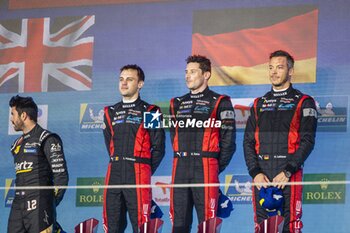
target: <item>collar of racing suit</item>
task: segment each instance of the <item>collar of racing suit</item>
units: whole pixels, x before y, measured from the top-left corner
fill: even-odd
[[[33,135],[40,126],[37,124],[33,127],[34,128],[29,131],[29,132],[22,135],[23,139],[27,139],[31,137],[31,135]]]
[[[141,101],[140,95],[135,101],[126,103],[125,104],[122,100],[122,108],[133,108],[142,102]]]
[[[275,97],[281,97],[289,95],[292,92],[293,88],[291,83],[290,85],[286,90],[282,91],[274,91],[272,87],[271,90],[271,92],[274,98]]]
[[[193,99],[197,99],[202,97],[206,95],[209,91],[209,87],[205,87],[207,88],[202,92],[195,94],[191,94],[190,92],[190,98]]]

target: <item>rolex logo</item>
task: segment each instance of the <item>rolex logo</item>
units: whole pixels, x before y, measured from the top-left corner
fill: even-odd
[[[94,193],[98,193],[99,192],[99,188],[98,187],[94,187],[93,190]],[[92,186],[98,186],[101,184],[97,181],[93,182]]]
[[[329,184],[329,180],[327,178],[323,178],[322,177],[320,186],[322,190],[326,190],[327,189]]]

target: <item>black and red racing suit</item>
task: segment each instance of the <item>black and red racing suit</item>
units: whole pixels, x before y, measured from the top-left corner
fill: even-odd
[[[150,105],[139,98],[131,103],[126,103],[120,102],[112,106],[105,107],[104,123],[105,123],[104,135],[105,141],[110,158],[105,181],[106,185],[149,185],[151,182],[151,176],[156,170],[164,156],[165,150],[165,134],[163,129],[148,129],[144,128],[143,119],[144,112],[156,112],[160,108],[154,105]],[[103,212],[104,228],[106,233],[123,233],[127,225],[126,212],[128,211],[134,233],[138,232],[141,225],[149,221],[151,206],[152,194],[150,188],[128,188],[116,189],[110,188],[104,190],[104,199]]]
[[[302,181],[302,168],[305,161],[313,149],[315,141],[315,135],[317,124],[317,114],[314,100],[310,96],[306,95],[295,89],[291,85],[286,91],[276,92],[272,90],[260,98],[255,99],[254,104],[251,109],[245,131],[244,140],[244,154],[249,173],[253,179],[257,174],[262,173],[267,176],[270,181],[281,172],[287,171],[292,174],[289,182],[298,182]],[[284,210],[285,223],[283,232],[301,233],[302,225],[301,219],[302,211],[301,205],[302,199],[302,185],[288,185],[283,189],[283,194],[285,199]],[[267,212],[259,205],[259,193],[256,186],[253,191],[253,202],[255,213],[254,221],[257,229],[259,223],[268,217]]]
[[[171,120],[174,124],[176,121],[178,126],[171,128],[171,137],[174,153],[172,180],[172,184],[194,184],[219,183],[218,174],[224,170],[229,163],[236,149],[235,138],[236,129],[235,126],[235,116],[230,97],[217,94],[207,88],[203,92],[196,94],[188,94],[171,100],[170,107]],[[199,223],[208,219],[216,217],[218,198],[218,187],[207,187],[175,188],[171,188],[170,207],[170,213],[173,224],[173,233],[177,232],[186,233],[191,231],[193,205],[195,206]],[[209,122],[209,128],[196,123],[197,122]],[[183,127],[180,127],[183,121]],[[219,125],[214,125],[219,122]]]

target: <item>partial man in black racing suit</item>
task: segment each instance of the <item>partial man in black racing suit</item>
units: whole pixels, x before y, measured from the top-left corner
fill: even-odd
[[[171,122],[178,124],[171,128],[171,137],[174,153],[172,180],[172,184],[206,184],[219,183],[218,174],[224,170],[229,163],[236,149],[235,138],[236,129],[235,126],[235,116],[232,104],[229,97],[215,93],[208,88],[208,81],[211,75],[211,64],[210,60],[203,56],[197,55],[187,57],[186,78],[186,83],[191,92],[181,97],[172,98],[170,105]],[[191,230],[193,205],[196,209],[199,224],[204,221],[216,217],[219,191],[219,187],[204,186],[206,187],[174,188],[171,189],[170,205],[170,214],[173,225],[173,233],[189,233]]]
[[[268,187],[270,182],[274,182],[277,187],[283,189],[283,194],[285,201],[283,210],[285,219],[283,233],[300,233],[303,225],[301,220],[302,212],[302,185],[285,185],[285,182],[302,182],[302,167],[314,147],[317,122],[317,114],[315,102],[311,97],[300,92],[292,87],[291,81],[291,77],[294,71],[294,59],[290,54],[284,51],[279,50],[274,52],[270,55],[269,70],[270,80],[272,84],[272,90],[262,97],[255,99],[254,104],[251,109],[244,136],[244,154],[249,173],[253,179],[253,182],[258,184],[254,188],[253,202],[255,214],[255,231],[259,233],[259,225],[263,220],[268,218],[266,210],[262,208],[259,202],[259,191],[261,187]]]
[[[144,73],[140,67],[136,65],[126,65],[120,69],[119,90],[122,96],[122,101],[112,106],[105,107],[104,123],[105,127],[103,131],[106,145],[110,158],[105,181],[106,185],[151,185],[151,176],[156,170],[164,156],[165,150],[165,134],[162,128],[152,129],[144,128],[144,112],[150,112],[160,121],[161,117],[160,108],[154,105],[151,105],[140,99],[139,93],[144,83]],[[134,233],[139,232],[139,228],[145,223],[150,221],[152,194],[151,188],[120,188],[116,189],[112,188],[105,189],[104,196],[103,217],[105,233],[120,233],[125,231],[127,224],[126,214],[128,211]]]
[[[53,232],[56,216],[56,207],[61,201],[65,193],[65,189],[21,189],[20,186],[64,186],[68,185],[68,173],[63,150],[63,145],[59,136],[44,129],[37,124],[38,107],[31,97],[21,97],[17,95],[11,98],[9,104],[11,108],[11,121],[15,131],[23,131],[23,135],[18,138],[12,146],[11,151],[14,158],[16,174],[16,186],[15,197],[13,201],[8,222],[8,233],[49,233]]]

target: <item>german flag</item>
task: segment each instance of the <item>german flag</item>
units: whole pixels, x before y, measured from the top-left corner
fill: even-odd
[[[271,52],[282,49],[289,52],[295,58],[295,69],[293,78],[293,82],[298,83],[316,83],[317,32],[318,18],[318,10],[316,6],[302,5],[303,6],[285,7],[255,8],[195,11],[193,19],[192,53],[208,56],[212,62],[212,76],[208,84],[213,86],[236,85],[268,84],[268,57]]]

